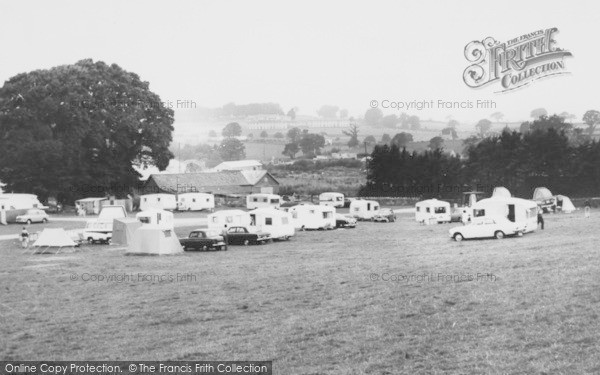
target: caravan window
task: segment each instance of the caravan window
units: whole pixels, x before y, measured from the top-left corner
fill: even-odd
[[[297,219],[298,216],[297,211],[293,211],[292,213],[292,217],[295,219]]]
[[[209,202],[209,198],[206,198],[206,202]]]
[[[161,200],[160,196],[159,198],[158,196],[157,201],[160,202]]]
[[[323,218],[328,219],[326,218],[331,218],[332,216],[332,212],[326,211],[327,212],[323,212]]]
[[[367,210],[371,210],[371,204],[369,203],[367,203]]]
[[[268,217],[269,218],[265,218],[265,225],[272,225],[272,218]]]
[[[271,199],[271,203],[273,204],[277,204],[279,203],[279,199]]]
[[[416,208],[417,213],[418,212],[420,212],[420,208],[418,205]]]
[[[228,223],[233,223],[233,217],[231,216],[227,216],[225,221]]]
[[[214,216],[212,218],[212,222],[214,223],[218,223],[218,217]]]
[[[252,202],[258,202],[258,198],[254,197],[253,199],[252,197]]]
[[[139,220],[141,223],[148,224],[150,223],[150,218],[148,217],[139,217]]]
[[[268,201],[268,199],[267,198],[263,198],[262,201],[263,202],[267,203]]]
[[[196,202],[196,199],[194,198],[193,197],[192,202]]]
[[[473,212],[474,217],[481,217],[485,216],[485,209],[474,209]]]
[[[373,210],[375,211],[379,210],[379,206],[378,205],[374,205]]]
[[[434,209],[434,213],[437,214],[441,214],[446,213],[446,207],[435,207]]]
[[[532,207],[534,208],[527,209],[526,213],[526,217],[529,218],[535,217],[537,216],[537,212],[538,208],[536,207]]]
[[[343,198],[339,196],[335,199],[339,202],[343,201]]]
[[[426,207],[426,212],[429,213],[430,213],[430,207]]]

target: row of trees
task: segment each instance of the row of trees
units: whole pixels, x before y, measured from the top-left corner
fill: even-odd
[[[402,129],[408,129],[417,130],[421,128],[420,118],[418,116],[402,113],[398,116],[394,114],[384,116],[380,108],[370,108],[365,112],[364,121],[367,126],[389,128],[396,128],[399,124]]]
[[[514,195],[527,197],[531,195],[536,186],[545,186],[559,193],[576,196],[585,196],[596,195],[600,181],[600,143],[588,140],[581,142],[573,137],[572,126],[559,116],[543,116],[529,123],[529,131],[525,133],[505,131],[497,136],[490,137],[474,142],[467,142],[466,158],[462,159],[452,156],[437,149],[420,153],[414,152],[410,153],[394,144],[375,147],[368,165],[369,169],[366,185],[362,187],[360,194],[367,196],[380,196],[384,195],[456,198],[467,188],[477,186],[506,186]]]

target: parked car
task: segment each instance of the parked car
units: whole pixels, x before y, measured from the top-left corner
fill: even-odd
[[[46,223],[49,219],[49,217],[45,211],[40,209],[30,209],[24,214],[16,217],[16,223],[25,223],[29,224],[34,223]]]
[[[86,241],[90,244],[101,243],[106,244],[110,244],[110,242],[112,238],[112,232],[92,231],[84,231],[82,235],[81,241]]]
[[[193,250],[205,250],[212,249],[227,250],[227,245],[225,242],[224,238],[215,231],[201,230],[193,230],[187,238],[183,238],[179,240],[184,250],[184,251]]]
[[[336,228],[355,228],[357,223],[357,220],[353,217],[348,215],[336,214]]]
[[[378,211],[380,212],[374,216],[372,220],[375,222],[395,222],[396,218],[397,218],[395,214],[392,209],[388,208],[382,208]]]
[[[482,218],[476,218],[471,224],[455,227],[450,229],[449,232],[450,237],[457,241],[461,241],[464,239],[489,238],[495,238],[500,239],[506,236],[520,235],[524,232],[524,228],[517,224],[510,221],[503,217],[497,217],[493,218],[487,217]]]
[[[271,239],[270,234],[265,232],[259,231],[253,232],[249,231],[247,227],[239,226],[234,227],[230,227],[227,231],[227,243],[236,245],[263,244],[267,242]]]

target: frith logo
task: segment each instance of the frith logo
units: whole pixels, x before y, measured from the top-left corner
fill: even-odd
[[[466,59],[473,64],[466,68],[463,74],[464,81],[469,87],[478,88],[498,81],[502,88],[499,92],[504,92],[525,86],[538,79],[551,76],[566,74],[564,58],[572,56],[570,52],[557,47],[553,35],[559,31],[556,27],[544,30],[538,30],[510,40],[504,43],[500,43],[491,37],[486,38],[481,41],[474,41],[466,45],[464,52]]]

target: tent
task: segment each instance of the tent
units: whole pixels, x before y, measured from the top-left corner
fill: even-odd
[[[557,202],[557,206],[560,207],[561,211],[566,213],[570,213],[576,210],[576,209],[571,200],[566,196],[562,195],[558,195],[556,196]]]
[[[499,197],[510,198],[511,196],[511,194],[507,188],[503,187],[495,187],[492,194],[492,197]]]
[[[45,228],[32,246],[37,247],[56,248],[57,251],[64,247],[76,247],[77,243],[73,241],[63,228]],[[40,252],[42,253],[46,251],[46,250]]]
[[[128,248],[125,254],[136,255],[167,255],[183,253],[182,247],[173,229],[162,229],[155,226],[146,224],[135,230],[132,241],[128,244]]]
[[[142,224],[140,221],[133,218],[117,218],[113,220],[112,237],[112,243],[123,245],[128,245],[133,241],[134,235],[135,230],[142,226]]]
[[[183,250],[174,230],[173,218],[173,214],[167,211],[156,209],[150,209],[137,214],[136,218],[140,225],[133,233],[133,238],[129,242],[126,254],[143,255],[162,255],[182,253]]]
[[[533,200],[538,201],[540,201],[553,198],[553,196],[549,189],[548,189],[544,187],[539,187],[534,190],[533,199]]]

